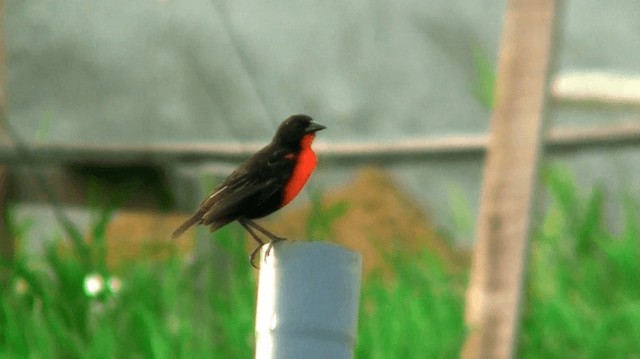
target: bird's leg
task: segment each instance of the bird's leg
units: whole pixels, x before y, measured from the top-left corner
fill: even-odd
[[[276,241],[286,240],[286,238],[280,237],[277,236],[270,232],[266,229],[255,222],[247,219],[243,219],[244,222],[248,225],[257,230],[266,236],[272,241]]]
[[[242,220],[248,225],[259,231],[270,239],[270,242],[266,251],[265,250],[265,255],[268,256],[271,250],[274,243],[284,240],[286,240],[287,239],[283,237],[279,237],[270,232],[266,229],[253,221],[246,219]]]
[[[250,257],[250,262],[252,266],[256,269],[260,269],[258,268],[260,267],[255,264],[255,258],[258,252],[264,244],[264,243],[265,242],[260,239],[249,225],[246,220],[238,220],[238,221],[249,233],[258,244],[256,248],[251,252]]]

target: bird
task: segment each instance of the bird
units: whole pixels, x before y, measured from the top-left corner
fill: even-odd
[[[200,204],[196,212],[173,232],[171,238],[176,239],[192,226],[205,225],[213,232],[236,220],[258,244],[249,257],[252,267],[259,268],[254,262],[256,255],[265,242],[257,233],[258,232],[269,239],[270,248],[273,243],[286,239],[275,235],[253,221],[271,214],[291,202],[300,192],[316,167],[317,158],[311,146],[317,132],[327,127],[315,122],[311,117],[303,114],[297,114],[289,117],[280,124],[271,142],[250,157],[217,186]]]

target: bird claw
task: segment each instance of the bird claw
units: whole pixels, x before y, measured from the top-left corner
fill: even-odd
[[[251,253],[249,257],[251,266],[256,269],[259,270],[260,268],[260,266],[256,264],[255,260],[256,256],[256,255],[261,247],[262,246],[259,246]]]
[[[265,261],[267,256],[268,257],[271,251],[274,244],[281,241],[286,240],[286,238],[277,237],[273,239],[266,245],[268,246],[265,252]]]
[[[250,263],[254,268],[259,270],[261,266],[257,265],[255,260],[257,255],[260,251],[263,245],[259,245],[252,251],[249,257],[250,261]],[[269,255],[272,249],[274,244],[281,241],[286,240],[286,238],[276,237],[275,236],[267,245],[267,249],[266,247],[264,260],[266,263],[266,259]]]

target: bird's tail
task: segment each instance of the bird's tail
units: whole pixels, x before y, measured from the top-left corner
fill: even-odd
[[[187,230],[192,226],[198,223],[202,219],[202,215],[203,215],[202,211],[199,210],[175,230],[171,236],[172,239],[176,239],[179,237]]]

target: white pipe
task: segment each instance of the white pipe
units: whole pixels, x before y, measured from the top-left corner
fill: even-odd
[[[615,104],[621,104],[636,105],[640,104],[640,75],[627,74],[596,71],[579,71],[562,73],[556,76],[551,85],[551,93],[555,99],[567,101],[596,102]]]
[[[333,359],[352,358],[356,336],[362,266],[362,259],[360,254],[333,244],[321,242],[291,241],[283,241],[275,244],[265,259],[265,255],[268,245],[263,247],[258,289],[256,324],[256,359]]]

